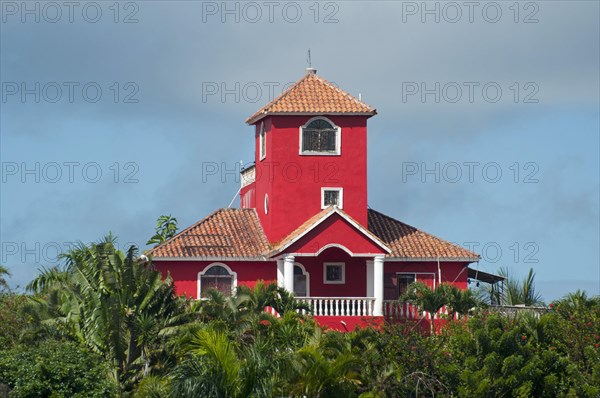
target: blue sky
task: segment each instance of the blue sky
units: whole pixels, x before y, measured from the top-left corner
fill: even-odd
[[[42,265],[54,265],[57,251],[67,249],[74,242],[96,240],[111,230],[121,241],[142,245],[152,234],[156,218],[162,214],[174,214],[182,228],[229,204],[240,184],[234,174],[205,175],[207,164],[234,171],[240,161],[253,160],[253,131],[243,120],[305,73],[307,48],[320,75],[377,108],[379,115],[369,120],[369,206],[450,241],[470,246],[483,257],[478,269],[494,272],[503,265],[521,277],[533,266],[539,290],[547,302],[579,288],[600,295],[599,2],[584,1],[490,2],[474,2],[471,9],[460,2],[230,2],[168,1],[108,2],[1,2],[0,75],[2,86],[0,121],[2,169],[0,213],[1,262],[11,269],[13,286],[24,286]]]

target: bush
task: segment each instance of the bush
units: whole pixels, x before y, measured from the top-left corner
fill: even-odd
[[[50,397],[89,398],[112,397],[116,395],[115,385],[111,380],[108,366],[103,361],[102,357],[73,342],[61,341],[46,341],[37,345],[31,346],[19,345],[14,348],[0,352],[0,385],[5,384],[11,389],[8,397]]]

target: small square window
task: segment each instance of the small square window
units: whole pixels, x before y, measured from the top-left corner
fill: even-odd
[[[345,263],[324,263],[324,284],[345,284]]]
[[[343,188],[331,188],[327,187],[322,189],[321,194],[321,209],[324,209],[329,206],[336,206],[343,209]]]

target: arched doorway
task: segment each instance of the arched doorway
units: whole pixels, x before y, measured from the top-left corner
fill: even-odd
[[[303,265],[297,262],[294,265],[294,293],[296,297],[308,297],[310,294],[310,276]]]

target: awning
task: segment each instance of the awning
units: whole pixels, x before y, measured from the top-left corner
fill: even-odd
[[[506,280],[507,278],[502,276],[489,273],[470,268],[468,268],[468,278],[472,279],[491,284],[494,284]]]

